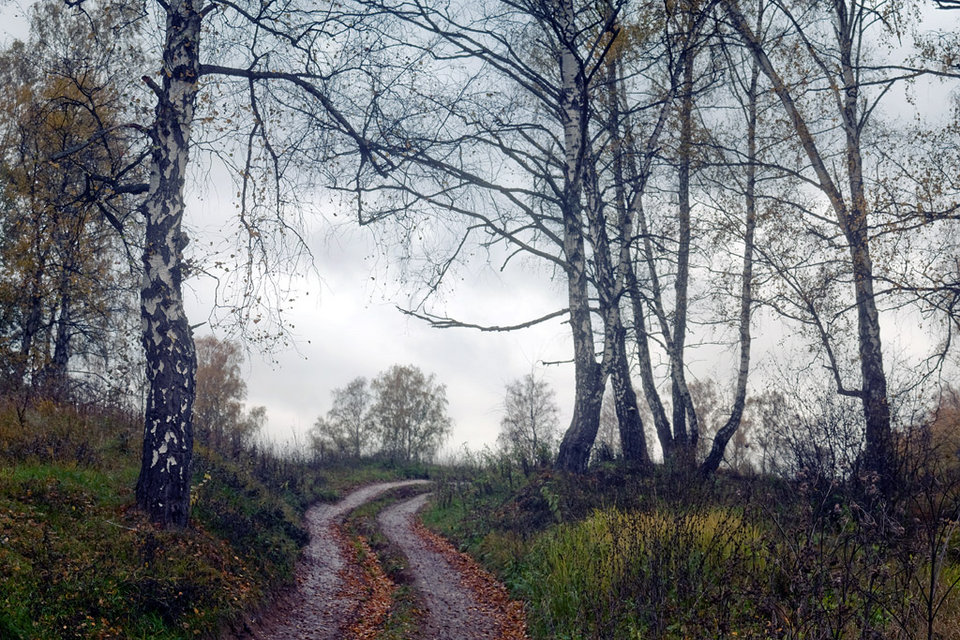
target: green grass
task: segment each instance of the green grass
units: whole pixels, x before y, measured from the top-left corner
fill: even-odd
[[[14,638],[178,638],[213,634],[223,616],[247,604],[253,587],[242,562],[220,541],[198,527],[176,532],[159,531],[129,507],[130,473],[122,470],[110,473],[86,469],[64,469],[55,465],[24,465],[0,470],[0,617],[8,635]]]
[[[189,528],[163,531],[147,521],[134,506],[134,489],[138,472],[140,425],[130,417],[41,403],[19,415],[12,406],[0,404],[0,638],[13,640],[134,639],[211,638],[293,578],[294,563],[308,536],[300,524],[305,507],[317,500],[334,500],[351,486],[398,476],[382,466],[364,464],[322,469],[303,460],[289,459],[268,451],[251,451],[238,462],[199,449],[194,460],[193,513]]]
[[[598,511],[583,520],[555,527],[537,538],[525,563],[525,574],[518,592],[531,606],[530,625],[535,634],[542,637],[654,637],[699,635],[703,637],[721,637],[731,629],[759,637],[765,631],[751,611],[752,607],[740,595],[749,594],[769,562],[759,529],[746,523],[732,510],[715,508],[701,512],[625,512],[615,509]]]
[[[647,477],[608,464],[581,477],[542,471],[526,478],[493,459],[451,473],[423,517],[425,523],[474,556],[505,583],[514,598],[525,601],[529,634],[537,639],[662,638],[927,638],[925,612],[932,560],[936,557],[936,598],[944,597],[932,626],[937,638],[960,638],[960,536],[956,535],[956,505],[950,493],[942,493],[949,478],[914,487],[914,499],[886,507],[851,488],[786,482],[778,479],[721,476],[708,480],[658,470]],[[928,518],[920,507],[941,496],[939,516]]]

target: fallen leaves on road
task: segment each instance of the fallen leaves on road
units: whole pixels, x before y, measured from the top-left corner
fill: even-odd
[[[432,550],[443,555],[459,572],[464,588],[471,590],[475,595],[483,613],[497,621],[500,628],[498,640],[528,640],[524,612],[522,603],[510,599],[506,588],[469,556],[455,549],[447,540],[426,528],[417,518],[414,524],[414,531],[424,539]]]
[[[342,588],[340,595],[350,602],[357,603],[351,614],[351,621],[347,628],[352,640],[371,640],[377,637],[390,611],[393,601],[394,583],[384,572],[375,554],[364,537],[360,535],[349,541],[340,528],[336,526],[336,535],[346,557],[351,559],[341,572]]]

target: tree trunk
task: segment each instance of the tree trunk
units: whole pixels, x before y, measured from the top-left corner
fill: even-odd
[[[581,472],[586,470],[590,452],[598,432],[603,388],[603,375],[596,359],[591,315],[583,229],[581,198],[584,171],[587,113],[585,80],[582,68],[571,48],[577,37],[571,0],[561,0],[558,7],[560,15],[562,53],[560,62],[562,86],[560,110],[564,135],[565,162],[563,196],[561,204],[563,223],[563,249],[567,275],[570,322],[574,345],[575,389],[574,413],[571,423],[562,440],[555,465],[566,471]]]
[[[715,472],[723,460],[727,444],[740,426],[745,406],[747,381],[750,367],[751,337],[750,323],[752,312],[753,253],[756,222],[756,169],[757,151],[756,138],[757,116],[757,91],[759,75],[759,66],[754,63],[748,99],[747,128],[747,177],[745,199],[746,215],[744,237],[744,252],[741,279],[740,310],[739,325],[740,359],[733,406],[730,415],[725,423],[716,433],[709,453],[701,465],[701,472],[707,474]]]
[[[617,414],[622,454],[625,460],[644,466],[650,463],[643,431],[643,425],[631,379],[625,341],[626,336],[620,306],[624,288],[620,270],[614,268],[604,204],[600,195],[596,168],[598,159],[590,152],[590,161],[586,163],[584,181],[595,276],[599,305],[604,327],[604,353],[601,365],[603,378],[608,370],[612,374],[615,409]],[[629,238],[621,240],[621,245],[629,242]]]
[[[18,362],[17,383],[22,389],[27,389],[27,378],[31,377],[30,384],[35,386],[38,382],[33,376],[38,372],[33,366],[35,346],[35,341],[40,331],[42,323],[43,303],[42,285],[43,274],[41,266],[43,258],[38,254],[38,266],[31,279],[27,296],[28,302],[21,331],[19,358]]]
[[[845,392],[861,399],[866,425],[864,463],[866,470],[878,474],[881,491],[887,493],[893,486],[894,454],[891,444],[891,420],[885,371],[883,365],[879,317],[873,291],[873,273],[867,225],[867,203],[863,181],[860,130],[863,125],[857,111],[859,87],[851,53],[854,42],[862,35],[854,33],[855,22],[847,15],[844,3],[834,3],[837,20],[834,31],[838,39],[842,78],[842,101],[841,116],[846,138],[847,177],[850,188],[850,203],[846,202],[831,175],[811,133],[791,94],[741,12],[732,0],[724,0],[723,5],[734,27],[743,38],[758,64],[769,79],[819,180],[819,187],[829,199],[848,245],[857,311],[858,331],[858,346],[862,382],[859,392]]]
[[[650,243],[643,215],[642,199],[649,170],[649,162],[638,168],[636,159],[639,155],[627,116],[623,117],[627,135],[622,132],[620,104],[624,101],[622,81],[616,61],[609,65],[607,77],[608,89],[608,113],[607,126],[613,149],[613,164],[616,200],[619,213],[618,228],[620,246],[618,269],[618,278],[623,291],[629,295],[637,344],[639,367],[644,398],[651,411],[664,459],[672,457],[674,448],[671,426],[660,397],[654,377],[645,318],[643,297],[640,291],[634,264],[632,248],[636,225],[639,221],[641,236]],[[645,156],[651,157],[667,119],[674,94],[672,90],[661,108],[659,117],[646,145]],[[626,189],[628,167],[630,171],[630,180],[634,185],[634,192],[628,201]],[[617,382],[617,366],[615,362],[614,367],[615,397]],[[629,393],[633,391],[632,385],[624,397],[624,402],[629,402]],[[659,291],[654,272],[654,289]],[[632,406],[636,407],[635,393]],[[635,220],[634,211],[639,213]]]
[[[633,315],[634,329],[637,339],[638,358],[642,387],[645,399],[652,414],[664,461],[672,459],[675,452],[670,421],[667,415],[657,387],[653,372],[652,360],[649,348],[644,305],[635,273],[631,266],[627,284],[630,295]]]
[[[182,297],[183,251],[188,241],[181,228],[184,209],[183,191],[187,165],[191,129],[197,92],[201,15],[193,0],[174,0],[167,8],[162,80],[162,88],[144,77],[157,94],[156,119],[151,132],[152,140],[150,187],[141,209],[145,218],[144,283],[141,293],[142,339],[146,354],[148,390],[141,469],[136,491],[137,502],[153,521],[163,525],[185,526],[189,517],[193,438],[192,417],[197,363],[191,329],[185,314]]]
[[[691,236],[690,174],[692,158],[692,143],[693,91],[694,86],[693,69],[695,53],[689,41],[685,46],[681,58],[683,77],[680,98],[680,136],[678,178],[678,220],[677,274],[674,282],[675,304],[672,332],[672,370],[673,429],[674,441],[683,458],[692,461],[696,447],[698,435],[695,423],[691,425],[688,433],[686,417],[691,402],[679,374],[684,369],[684,353],[687,323],[689,264]]]
[[[843,3],[837,3],[839,28],[841,69],[844,87],[843,122],[846,140],[847,170],[851,204],[843,228],[848,243],[853,274],[858,323],[858,346],[862,381],[861,398],[866,426],[864,464],[867,471],[877,474],[884,495],[889,495],[895,468],[891,443],[891,419],[883,361],[879,317],[873,289],[873,273],[867,216],[868,205],[864,185],[860,138],[861,123],[858,112],[859,87],[852,59],[853,37],[851,17],[846,14]]]
[[[624,342],[625,332],[621,327],[617,339],[620,345],[614,347],[611,369],[615,409],[618,420],[620,441],[624,460],[634,463],[644,468],[649,467],[651,463],[644,433],[644,426],[638,407],[638,400],[630,376],[630,369]]]
[[[73,334],[72,301],[67,282],[69,278],[66,271],[61,277],[61,286],[59,298],[59,310],[55,326],[54,347],[51,361],[46,365],[43,377],[43,385],[47,394],[56,399],[61,400],[66,398],[68,387],[67,373],[70,356],[70,348]]]

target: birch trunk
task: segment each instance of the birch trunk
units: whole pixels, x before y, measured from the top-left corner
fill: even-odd
[[[665,99],[655,126],[649,137],[643,155],[648,159],[638,168],[637,159],[641,154],[633,141],[632,128],[627,117],[623,117],[626,134],[621,127],[620,104],[625,102],[621,76],[615,65],[611,65],[608,75],[608,103],[610,107],[607,124],[609,134],[614,147],[613,163],[616,199],[619,212],[619,231],[620,247],[618,270],[624,292],[629,296],[636,339],[641,385],[645,400],[651,411],[664,459],[672,459],[674,448],[671,426],[655,382],[646,326],[645,305],[634,266],[633,245],[637,225],[649,251],[649,236],[645,222],[642,201],[649,172],[649,165],[673,101],[673,90]],[[628,202],[626,190],[627,180],[627,168],[634,191]],[[652,283],[655,289],[660,291],[654,270]]]
[[[887,493],[892,487],[892,475],[894,471],[894,453],[891,446],[891,419],[883,360],[879,318],[873,287],[874,280],[867,223],[867,203],[864,186],[860,138],[861,122],[857,107],[859,87],[852,59],[852,51],[857,34],[844,3],[836,3],[833,8],[837,12],[835,30],[838,39],[842,89],[840,114],[845,132],[847,178],[850,190],[850,202],[846,201],[833,179],[817,146],[815,139],[786,86],[736,4],[733,0],[725,0],[723,6],[737,31],[770,81],[816,174],[820,188],[829,200],[848,245],[857,314],[857,335],[860,360],[861,388],[857,391],[838,391],[861,399],[866,428],[864,464],[866,470],[877,474],[881,490]]]
[[[689,457],[695,451],[698,434],[694,424],[688,434],[686,418],[687,408],[690,403],[689,395],[684,393],[678,372],[682,372],[684,365],[684,353],[687,321],[689,264],[691,233],[690,176],[692,148],[693,80],[693,66],[695,56],[690,44],[686,44],[681,59],[683,78],[680,99],[680,137],[678,175],[678,228],[677,271],[674,283],[675,305],[673,324],[672,372],[673,428],[674,444]]]
[[[586,91],[583,69],[572,48],[577,38],[572,0],[561,0],[558,5],[562,52],[559,60],[562,85],[560,108],[564,137],[565,162],[563,196],[561,205],[563,222],[563,249],[567,273],[570,322],[574,345],[575,395],[573,419],[561,442],[556,463],[557,468],[579,473],[586,469],[599,426],[603,387],[602,371],[596,360],[589,296],[581,202],[585,154],[584,144],[587,126]]]
[[[626,336],[620,308],[622,286],[619,274],[614,268],[604,207],[600,197],[595,158],[590,154],[591,159],[585,172],[587,200],[586,208],[593,250],[593,259],[598,298],[604,326],[604,351],[601,367],[604,374],[609,371],[612,377],[615,409],[618,421],[621,448],[624,459],[643,467],[648,466],[650,462],[643,430],[643,424],[637,405],[637,399],[631,379],[625,341]]]
[[[148,388],[141,469],[136,490],[137,502],[153,521],[165,525],[185,526],[189,516],[193,440],[192,417],[197,362],[191,330],[185,314],[182,297],[183,253],[187,240],[181,228],[185,205],[183,193],[192,123],[198,86],[200,28],[202,16],[193,0],[178,0],[167,5],[162,81],[162,87],[145,78],[157,94],[156,118],[151,133],[153,146],[149,190],[141,209],[145,219],[144,279],[141,294],[142,339],[146,355]]]
[[[624,145],[626,141],[621,134],[620,89],[621,82],[618,61],[612,58],[606,65],[607,112],[606,127],[613,151],[615,199],[617,212],[616,239],[619,244],[616,265],[613,260],[613,252],[608,241],[603,259],[608,274],[605,279],[610,290],[606,295],[600,294],[601,304],[605,305],[605,328],[606,342],[611,346],[609,366],[623,458],[637,463],[647,468],[651,463],[646,441],[643,422],[639,411],[637,395],[633,385],[626,347],[626,335],[621,308],[624,295],[629,290],[630,276],[634,275],[630,247],[634,232],[634,224],[630,209],[626,201],[626,185],[623,165]],[[635,276],[632,282],[636,285]]]
[[[701,472],[708,474],[716,471],[723,459],[728,442],[740,427],[745,406],[747,382],[750,366],[751,343],[752,339],[750,326],[752,311],[753,252],[756,223],[756,200],[757,146],[756,141],[757,115],[757,93],[759,74],[759,67],[754,63],[748,97],[747,128],[747,172],[745,205],[744,251],[741,278],[739,329],[740,355],[734,400],[730,415],[725,423],[716,433],[709,453],[701,465]]]
[[[868,206],[864,184],[860,137],[861,120],[858,111],[859,86],[852,58],[854,39],[858,35],[855,31],[857,3],[852,1],[849,11],[843,1],[836,4],[843,90],[843,104],[842,115],[846,141],[847,174],[850,193],[850,207],[843,230],[847,240],[853,274],[858,323],[858,347],[862,380],[861,399],[866,426],[864,460],[866,470],[877,474],[884,494],[889,494],[891,475],[894,468],[891,444],[891,420],[881,343],[879,315],[876,305],[873,284],[874,279],[867,218]]]

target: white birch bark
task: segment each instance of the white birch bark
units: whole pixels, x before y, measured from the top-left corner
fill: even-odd
[[[561,46],[560,67],[562,87],[560,107],[564,137],[564,182],[562,207],[563,229],[563,249],[567,272],[570,321],[574,345],[575,385],[574,416],[561,442],[556,464],[558,468],[574,472],[585,470],[589,460],[589,454],[598,430],[603,389],[601,369],[596,359],[589,299],[581,198],[583,186],[587,118],[585,81],[582,65],[572,48],[576,40],[575,16],[572,0],[560,0],[558,7],[558,22],[561,28]]]
[[[193,446],[192,411],[195,384],[196,358],[191,331],[184,309],[182,296],[183,250],[187,242],[181,227],[185,208],[183,191],[198,82],[200,29],[202,16],[194,0],[176,0],[167,5],[166,25],[161,86],[145,78],[157,95],[156,117],[151,130],[152,148],[149,191],[141,207],[146,223],[143,260],[144,276],[141,295],[142,339],[146,354],[148,390],[141,469],[136,492],[138,505],[159,524],[184,526],[188,519]]]

